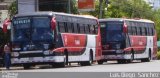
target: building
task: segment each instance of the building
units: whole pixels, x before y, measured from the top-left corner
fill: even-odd
[[[72,1],[75,1],[73,0],[17,0],[18,6],[18,13],[32,12],[41,11],[50,11],[61,12],[70,13],[70,9],[72,8],[68,8],[72,5]]]
[[[150,4],[150,6],[154,7],[152,8],[155,9],[159,9],[160,7],[160,0],[145,0],[146,2]]]

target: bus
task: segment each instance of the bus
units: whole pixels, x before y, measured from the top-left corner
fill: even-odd
[[[102,53],[102,60],[98,62],[101,64],[103,64],[103,62],[111,60],[115,60],[119,63],[128,63],[133,61],[134,60],[141,60],[141,62],[148,62],[152,59],[156,59],[157,51],[157,36],[155,28],[154,22],[146,19],[135,19],[117,18],[110,18],[106,19],[99,19],[101,32]]]
[[[19,14],[15,15],[11,21],[11,32],[12,52],[12,58],[11,60],[12,64],[19,64],[23,65],[24,69],[28,69],[32,66],[39,64],[49,64],[53,66],[54,67],[65,67],[65,65],[69,63],[76,62],[83,66],[90,65],[92,64],[92,62],[100,60],[102,55],[101,51],[100,26],[97,18],[93,17],[94,16],[80,15],[76,15],[63,13],[53,12],[34,12],[36,13],[31,13]]]

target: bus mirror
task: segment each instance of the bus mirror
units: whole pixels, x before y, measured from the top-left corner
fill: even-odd
[[[52,18],[51,23],[51,28],[53,31],[56,27],[56,22],[55,18]]]
[[[127,33],[128,29],[127,31],[127,25],[128,24],[124,23],[123,30],[123,32]]]
[[[6,19],[3,24],[3,32],[6,33],[7,32],[7,28],[9,25],[11,21],[10,19]]]

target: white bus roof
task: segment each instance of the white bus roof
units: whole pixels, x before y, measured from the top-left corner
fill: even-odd
[[[31,12],[20,14],[15,15],[14,17],[19,17],[23,16],[21,17],[26,16],[44,16],[42,15],[46,16],[45,15],[51,16],[55,16],[56,14],[59,15],[72,16],[85,18],[96,19],[98,19],[96,17],[88,15],[80,15],[70,14],[58,12],[54,12],[48,11],[50,12]]]
[[[153,21],[145,19],[133,19],[121,18],[108,18],[106,19],[99,19],[100,22],[111,21],[130,21],[141,22],[154,23]]]

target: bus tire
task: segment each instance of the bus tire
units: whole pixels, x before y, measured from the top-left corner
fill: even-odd
[[[146,60],[146,62],[150,62],[151,60],[151,49],[149,49],[149,53],[148,56],[149,56]]]
[[[149,49],[148,58],[141,59],[141,62],[150,62],[151,58],[151,49]]]
[[[26,69],[30,69],[31,65],[27,64],[23,64],[23,68]]]
[[[125,59],[119,59],[121,60],[117,60],[118,64],[123,64],[127,63],[127,60]]]
[[[68,56],[68,50],[66,48],[64,51],[65,56],[65,60],[64,61],[67,66],[68,64],[69,60],[68,62],[68,58],[69,54]]]
[[[52,66],[54,68],[60,68],[63,67],[61,68],[65,67],[65,62],[61,62],[59,63],[53,63]]]
[[[134,50],[132,50],[131,53],[131,57],[128,61],[127,59],[127,63],[129,63],[133,62],[134,58]]]
[[[88,66],[92,65],[93,61],[93,52],[94,51],[90,50],[89,59],[89,61],[80,62],[80,65],[83,66]]]
[[[103,64],[104,61],[102,60],[100,60],[96,62],[100,65]]]

